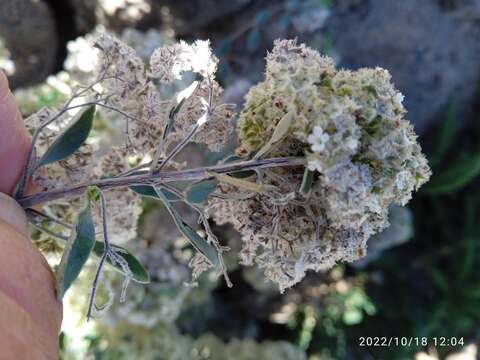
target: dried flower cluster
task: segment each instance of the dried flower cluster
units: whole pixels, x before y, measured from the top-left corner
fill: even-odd
[[[250,89],[238,125],[240,144],[237,154],[257,157],[306,156],[307,172],[300,168],[271,169],[263,172],[256,180],[277,187],[276,191],[258,194],[245,200],[226,201],[212,200],[210,206],[215,219],[219,223],[231,222],[242,234],[244,243],[241,257],[244,264],[257,263],[265,272],[267,277],[278,284],[282,291],[300,281],[308,269],[317,271],[330,268],[338,261],[353,261],[365,255],[369,237],[386,227],[389,204],[405,205],[411,197],[411,193],[429,179],[430,171],[410,123],[404,119],[403,95],[393,88],[388,71],[380,68],[351,71],[335,69],[332,60],[305,46],[290,40],[276,41],[273,51],[268,54],[265,80]],[[301,191],[302,180],[312,184],[305,191]]]
[[[53,216],[59,227],[67,225],[65,230],[52,229],[65,239],[73,231],[74,213],[83,207],[78,189],[99,191],[101,209],[94,200],[97,233],[103,232],[104,250],[98,269],[99,275],[103,261],[119,262],[127,277],[134,274],[109,245],[122,243],[135,236],[136,224],[141,209],[139,196],[128,187],[138,185],[150,187],[150,195],[162,202],[178,229],[190,242],[196,251],[190,260],[194,279],[211,267],[220,268],[230,286],[222,255],[226,249],[221,245],[209,226],[208,217],[211,213],[218,224],[231,222],[243,236],[242,263],[249,265],[255,263],[283,290],[300,281],[308,270],[328,269],[339,261],[352,261],[365,255],[368,238],[387,226],[388,207],[393,203],[404,205],[410,199],[412,191],[429,179],[430,171],[410,125],[403,117],[402,95],[393,88],[388,71],[381,69],[364,69],[354,72],[335,69],[332,61],[317,52],[290,40],[277,41],[273,50],[267,57],[266,80],[250,89],[238,123],[239,146],[232,170],[223,168],[228,160],[207,168],[187,169],[174,158],[191,142],[200,143],[217,152],[229,141],[233,128],[233,107],[221,101],[222,90],[215,78],[218,60],[212,53],[208,41],[164,45],[153,52],[148,62],[131,47],[108,33],[101,33],[92,44],[95,49],[91,64],[95,75],[84,85],[72,90],[71,97],[61,110],[44,109],[30,118],[36,152],[31,160],[32,168],[27,171],[43,189],[44,194],[33,195],[39,203],[41,199],[59,200],[61,193],[68,199],[50,206],[49,221]],[[78,109],[100,109],[96,116],[108,126],[109,121],[122,124],[121,142],[103,144],[90,137],[71,153],[60,160],[39,164],[58,139],[84,113]],[[175,208],[177,200],[197,214],[205,232],[205,237],[199,236]],[[172,98],[165,88],[187,77],[189,72],[198,77]],[[164,191],[176,199],[169,200]]]
[[[221,103],[221,88],[213,79],[218,61],[211,52],[208,41],[198,41],[191,46],[185,43],[161,46],[153,52],[148,66],[130,46],[110,34],[99,30],[94,35],[71,44],[74,50],[79,47],[84,51],[89,45],[88,59],[71,57],[69,62],[74,78],[87,82],[88,86],[78,88],[76,98],[73,90],[73,101],[66,104],[67,111],[43,129],[36,143],[36,152],[38,157],[45,153],[59,133],[64,130],[83,104],[96,104],[99,111],[97,115],[103,117],[104,121],[119,122],[119,118],[123,120],[125,132],[123,143],[106,149],[100,144],[84,144],[71,156],[64,160],[41,167],[34,173],[34,180],[44,191],[58,189],[71,185],[127,173],[136,164],[150,159],[158,147],[168,120],[169,113],[178,103],[175,97],[166,100],[161,88],[154,84],[156,79],[167,82],[181,79],[183,72],[192,71],[203,76],[201,81],[195,81],[177,96],[183,96],[184,102],[175,119],[175,123],[163,145],[164,151],[187,135],[209,107],[210,112],[208,121],[191,140],[218,151],[228,140],[233,130],[230,120],[234,117],[232,106]],[[139,213],[141,212],[140,197],[126,188],[109,190],[105,193],[109,206],[109,225],[112,242],[123,243],[134,236]],[[32,132],[55,117],[60,112],[45,107],[25,121]],[[49,207],[60,220],[71,221],[74,213],[81,205],[81,201],[71,201],[67,204],[54,204]],[[181,167],[177,162],[170,161],[168,166]],[[128,32],[127,38],[134,36]]]

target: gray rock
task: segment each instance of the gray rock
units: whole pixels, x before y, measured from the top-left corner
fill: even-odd
[[[457,15],[463,12],[458,8],[451,12],[437,0],[418,1],[414,0],[392,1],[376,0],[362,1],[344,0],[334,9],[326,27],[332,35],[333,45],[339,56],[341,66],[354,69],[365,66],[380,66],[389,69],[397,86],[405,95],[405,105],[409,112],[408,117],[415,125],[416,132],[423,134],[428,129],[435,117],[441,113],[449,103],[453,102],[459,110],[458,119],[463,117],[474,99],[480,72],[480,45],[479,26],[467,17]]]
[[[208,25],[213,21],[231,14],[251,2],[251,0],[191,0],[187,1],[169,0],[153,0],[155,6],[159,8],[165,21],[170,21],[172,26],[175,31],[181,34],[186,33],[190,33]]]
[[[380,257],[383,252],[393,247],[398,246],[410,240],[414,236],[413,219],[411,211],[406,207],[395,205],[390,206],[389,219],[390,225],[383,231],[371,237],[368,241],[368,246],[367,255],[363,258],[352,263],[352,266],[359,269],[363,268]]]
[[[54,70],[58,48],[58,39],[55,26],[55,22],[51,12],[47,5],[43,1],[23,0],[2,0],[0,3],[0,35],[11,55],[11,59],[15,65],[15,72],[9,77],[12,88],[35,84],[45,79]]]

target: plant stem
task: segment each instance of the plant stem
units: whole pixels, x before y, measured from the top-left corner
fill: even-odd
[[[104,251],[100,259],[95,275],[91,290],[88,309],[87,312],[87,321],[89,321],[92,316],[92,312],[95,305],[95,301],[96,293],[100,279],[100,275],[104,264],[106,260],[109,255],[110,249],[110,244],[108,236],[107,224],[106,202],[102,192],[100,192],[100,199],[102,219],[102,224],[104,243]]]
[[[114,188],[128,187],[134,185],[147,185],[167,183],[177,181],[185,181],[200,180],[212,177],[207,173],[216,172],[214,173],[225,174],[247,170],[252,170],[264,168],[300,166],[305,164],[305,159],[300,157],[286,157],[282,158],[275,158],[256,160],[241,161],[204,167],[174,171],[167,171],[150,174],[149,171],[140,172],[136,175],[110,178],[92,181],[63,188],[41,192],[33,195],[21,197],[17,200],[23,208],[28,208],[38,204],[52,201],[60,199],[67,199],[81,195],[89,186],[96,186],[103,190]]]
[[[172,151],[165,159],[161,164],[158,169],[159,170],[155,170],[155,166],[157,165],[158,161],[153,163],[150,173],[152,174],[159,173],[164,166],[174,157],[187,145],[197,132],[199,128],[199,125],[194,125],[194,126],[188,135],[179,143],[178,143]]]

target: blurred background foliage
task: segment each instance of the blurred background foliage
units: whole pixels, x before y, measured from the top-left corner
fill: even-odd
[[[392,209],[391,227],[370,241],[368,258],[353,264],[341,264],[325,274],[309,274],[303,282],[282,295],[257,270],[236,265],[240,238],[230,227],[216,227],[223,242],[233,249],[226,260],[234,285],[231,290],[211,274],[204,275],[197,288],[185,284],[191,280],[187,265],[191,253],[162,208],[152,201],[144,201],[138,238],[129,240],[126,246],[142,260],[152,275],[152,283],[146,286],[131,285],[125,304],[116,303],[109,312],[93,322],[85,323],[85,306],[94,264],[86,271],[69,296],[61,339],[62,359],[193,359],[197,360],[298,359],[476,359],[480,333],[480,253],[479,249],[480,185],[480,128],[478,124],[480,59],[480,2],[473,0],[384,1],[380,0],[232,0],[228,1],[212,0],[3,0],[0,4],[0,66],[9,76],[23,114],[27,116],[45,106],[56,106],[67,99],[72,80],[88,74],[88,45],[82,37],[100,27],[115,32],[147,59],[154,48],[177,38],[187,39],[210,38],[221,63],[219,80],[225,88],[224,99],[241,105],[247,89],[263,76],[264,57],[274,39],[295,37],[330,56],[342,67],[382,66],[391,70],[394,81],[405,95],[406,106],[434,172],[431,182],[414,196],[407,209]],[[429,346],[391,347],[360,347],[360,336],[429,337]],[[463,346],[434,347],[431,338],[440,336],[464,338]],[[197,148],[194,157],[185,160],[194,163],[212,162],[222,156]],[[114,132],[107,118],[97,122],[96,135]],[[119,288],[122,282],[113,276],[107,282],[112,289]]]

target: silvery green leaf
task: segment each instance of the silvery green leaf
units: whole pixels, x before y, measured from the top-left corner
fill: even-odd
[[[142,196],[147,197],[158,199],[157,191],[154,187],[150,185],[133,185],[135,186],[130,186],[130,189],[136,193]],[[157,190],[161,191],[169,201],[176,201],[181,200],[177,195],[164,188],[161,188]]]
[[[51,146],[47,150],[37,163],[37,167],[43,166],[66,158],[74,153],[85,141],[89,135],[92,128],[95,111],[95,107],[93,104],[80,114],[72,123],[68,128],[59,135]]]
[[[314,172],[310,170],[307,168],[305,168],[304,174],[302,180],[302,182],[300,188],[300,193],[304,194],[308,194],[309,193],[311,189],[313,184],[313,180]]]
[[[285,115],[282,118],[278,123],[273,133],[271,138],[257,153],[254,157],[256,159],[260,158],[270,150],[272,146],[284,138],[288,133],[292,124],[294,119],[294,115],[290,112]]]
[[[218,182],[216,179],[209,179],[194,183],[188,187],[185,193],[185,197],[188,202],[195,204],[200,204],[206,202],[208,198],[215,190],[217,188]]]
[[[75,221],[73,230],[65,247],[57,273],[58,289],[58,298],[61,300],[66,292],[78,276],[80,272],[87,260],[93,248],[95,241],[95,229],[91,213],[90,202],[87,202],[87,204],[78,214]]]
[[[114,265],[108,256],[107,259],[108,264],[112,266],[115,270],[125,275],[130,277],[134,282],[145,284],[150,283],[150,276],[148,272],[142,265],[137,258],[124,248],[116,245],[110,245],[112,250],[119,256],[123,258],[126,262],[132,274],[125,274],[123,269],[121,265],[117,263]],[[104,251],[104,242],[96,241],[94,246],[93,251],[96,256],[101,257]]]
[[[167,123],[165,126],[163,134],[163,139],[165,140],[168,136],[170,133],[172,128],[173,128],[175,120],[177,115],[187,98],[182,98],[180,102],[174,107],[170,110]]]
[[[160,191],[158,191],[158,197],[162,202],[172,217],[178,229],[187,239],[195,249],[203,255],[210,261],[213,266],[217,266],[219,262],[217,250],[202,237],[193,229],[187,224],[183,220],[180,215],[170,203],[163,193]]]
[[[219,182],[229,184],[241,189],[244,189],[258,193],[264,193],[269,191],[273,191],[278,190],[276,186],[265,184],[257,184],[257,183],[229,176],[230,175],[221,174],[213,172],[206,171],[205,173],[209,176],[215,177]]]
[[[95,186],[92,186],[88,188],[86,194],[87,198],[90,203],[96,203],[100,201],[101,191],[99,187]]]
[[[440,194],[451,193],[460,190],[480,174],[480,152],[478,152],[458,161],[453,162],[453,165],[444,171],[434,175],[431,179],[429,183],[425,186],[424,191],[429,194]]]
[[[170,110],[167,123],[165,126],[162,138],[164,141],[168,137],[174,125],[176,117],[180,111],[186,100],[191,96],[198,86],[199,82],[194,80],[186,89],[179,93],[177,99],[178,103]]]
[[[234,172],[228,174],[233,177],[242,179],[250,177],[256,174],[254,170],[244,170],[240,171]],[[231,155],[227,157],[221,161],[224,163],[228,163],[238,161],[244,161],[245,159],[235,155]]]

